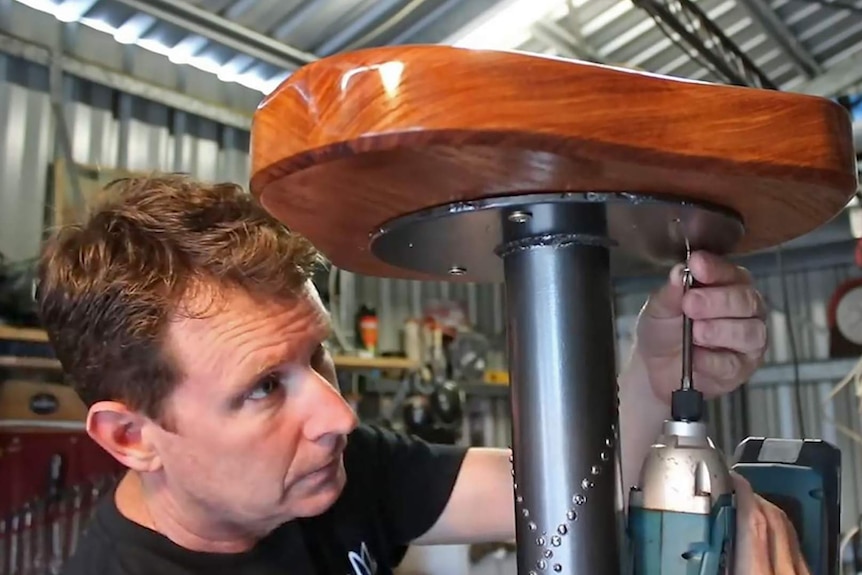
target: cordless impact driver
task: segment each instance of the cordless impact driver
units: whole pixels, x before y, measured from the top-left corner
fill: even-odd
[[[747,479],[757,494],[779,506],[791,520],[801,543],[801,548],[812,575],[838,575],[837,543],[839,536],[840,485],[840,451],[824,441],[779,440],[752,438],[742,441],[735,453],[736,464],[731,467],[710,438],[704,420],[704,398],[692,381],[692,320],[684,316],[682,372],[681,386],[672,396],[671,419],[664,422],[662,432],[645,459],[637,486],[630,490],[627,528],[630,546],[632,575],[729,575],[734,573],[734,548],[737,516],[732,470]],[[683,273],[684,290],[691,289],[693,282],[687,256]]]

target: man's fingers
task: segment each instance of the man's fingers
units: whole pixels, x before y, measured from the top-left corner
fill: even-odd
[[[782,513],[781,515],[788,537],[790,549],[790,553],[794,560],[793,564],[795,571],[790,571],[796,575],[810,575],[810,571],[801,550],[801,545],[799,539],[799,535],[795,528],[786,514]]]
[[[769,536],[769,544],[772,561],[772,566],[776,574],[797,575],[796,568],[796,556],[793,551],[791,540],[791,533],[787,530],[788,525],[783,512],[775,505],[761,498],[760,505],[766,517]]]
[[[755,494],[746,480],[732,471],[731,475],[735,486],[738,517],[737,546],[735,555],[736,565],[736,572],[751,575],[810,575],[801,553],[797,535],[785,513],[773,504]]]
[[[737,537],[735,553],[735,572],[749,575],[775,575],[772,569],[769,548],[768,526],[765,514],[761,510],[757,499],[747,481],[737,474],[732,473],[736,494],[736,501],[738,517],[737,526]]]
[[[669,275],[669,281],[649,297],[645,309],[645,314],[652,318],[661,319],[675,318],[681,315],[682,311],[682,297],[683,293],[682,276],[683,265],[679,264],[674,266]]]
[[[748,379],[757,368],[760,362],[758,354],[746,354],[723,350],[717,350],[697,347],[693,350],[692,364],[696,380],[701,382],[698,386],[704,393],[711,396],[717,393],[727,393]]]
[[[727,285],[741,283],[752,284],[752,276],[748,270],[732,263],[726,259],[704,251],[698,251],[691,254],[689,265],[695,280],[700,283],[708,285]]]
[[[766,306],[761,294],[753,285],[745,284],[738,285],[714,287],[705,286],[690,290],[685,296],[682,304],[682,308],[688,316],[696,320],[701,319],[732,318],[766,318]]]
[[[702,284],[691,290],[682,301],[683,291],[682,264],[675,265],[669,273],[669,281],[649,298],[646,311],[649,316],[655,318],[669,318],[679,316],[684,310],[686,314],[694,319],[709,318],[732,318],[765,317],[766,307],[761,295],[752,283],[750,273],[745,269],[706,252],[694,252],[690,261],[692,272],[696,281]]]
[[[788,535],[791,557],[793,557],[793,566],[796,571],[790,571],[796,575],[810,575],[810,571],[801,550],[801,546],[798,533],[786,514],[781,514]]]
[[[693,337],[695,345],[699,345],[714,348],[719,348],[735,352],[754,355],[762,353],[767,344],[767,331],[765,323],[758,319],[716,319],[695,321],[693,325]]]

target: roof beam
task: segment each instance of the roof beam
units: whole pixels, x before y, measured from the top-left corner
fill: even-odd
[[[843,95],[849,89],[858,84],[862,83],[862,50],[829,68],[822,74],[791,89],[790,91],[826,97],[832,97]]]
[[[253,110],[235,110],[219,104],[204,102],[181,92],[144,81],[111,69],[66,55],[54,54],[50,48],[0,32],[0,53],[11,55],[49,68],[57,57],[61,59],[59,63],[63,71],[69,74],[119,91],[151,101],[158,102],[172,108],[215,121],[224,125],[248,131],[252,122]]]
[[[767,33],[782,49],[790,58],[803,74],[810,78],[815,77],[823,73],[822,67],[789,28],[769,5],[767,0],[739,0],[757,22],[765,29]]]
[[[137,11],[144,13],[237,51],[251,56],[285,70],[290,71],[317,60],[316,56],[293,47],[266,35],[236,24],[218,15],[181,0],[117,0],[121,3]]]
[[[595,56],[589,48],[578,41],[574,35],[555,22],[539,20],[532,25],[531,30],[531,34],[557,49],[562,55],[575,58],[582,60],[597,61]]]
[[[597,51],[592,48],[587,41],[583,32],[583,23],[580,16],[579,8],[575,6],[574,0],[567,0],[566,5],[566,20],[568,24],[568,28],[572,35],[574,42],[578,49],[586,54],[586,58],[595,63],[603,63]]]
[[[323,42],[314,50],[317,54],[330,55],[342,50],[346,46],[353,42],[374,23],[396,8],[401,0],[377,0],[373,5],[362,11],[354,20]]]

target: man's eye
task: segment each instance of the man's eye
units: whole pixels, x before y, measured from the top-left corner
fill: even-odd
[[[274,393],[280,390],[283,384],[282,383],[279,374],[271,374],[259,382],[259,384],[247,394],[246,399],[249,400],[257,401],[265,399]]]

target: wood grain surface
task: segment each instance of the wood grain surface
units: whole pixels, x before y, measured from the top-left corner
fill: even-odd
[[[827,100],[801,95],[679,80],[633,71],[528,54],[470,50],[441,46],[399,46],[363,50],[322,59],[297,71],[260,104],[253,121],[251,192],[278,218],[310,239],[338,267],[368,275],[421,279],[431,278],[382,263],[369,250],[369,234],[388,220],[424,208],[456,201],[540,191],[614,191],[641,192],[710,202],[735,210],[745,220],[746,232],[736,254],[771,247],[810,232],[832,218],[849,202],[857,184],[850,118],[840,106]]]

